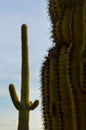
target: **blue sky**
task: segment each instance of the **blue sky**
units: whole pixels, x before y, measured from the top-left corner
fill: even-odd
[[[11,100],[9,95],[8,88],[9,84],[12,83],[15,85],[18,96],[20,98],[21,75],[21,26],[24,22],[28,25],[29,49],[29,54],[30,74],[30,98],[33,102],[35,99],[39,99],[41,103],[41,99],[40,86],[41,86],[40,81],[40,69],[45,55],[46,56],[47,55],[47,51],[52,45],[50,37],[50,25],[49,18],[47,12],[47,1],[45,0],[2,0],[4,1],[0,1],[0,130],[17,130],[18,118],[18,113],[16,109],[14,107]],[[41,130],[42,128],[41,106],[41,104],[40,103],[39,107],[30,113],[30,129],[33,130]]]

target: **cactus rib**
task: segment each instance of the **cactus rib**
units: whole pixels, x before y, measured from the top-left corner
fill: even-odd
[[[41,87],[42,95],[43,117],[44,121],[44,129],[47,130],[85,130],[86,128],[86,76],[86,0],[49,0],[48,4],[48,8],[52,26],[52,31],[51,31],[54,44],[54,46],[48,51],[48,55],[42,67],[41,79],[42,85]]]

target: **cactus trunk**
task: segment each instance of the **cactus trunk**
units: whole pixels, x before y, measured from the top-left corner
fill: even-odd
[[[48,8],[51,21],[52,25],[52,35],[53,41],[55,45],[49,50],[48,55],[45,60],[42,66],[41,73],[41,83],[42,103],[43,115],[44,125],[44,129],[47,130],[85,130],[86,128],[86,76],[86,0],[49,0],[48,4]]]
[[[26,110],[26,103],[28,103],[29,97],[29,73],[28,58],[28,44],[27,31],[27,27],[23,26],[22,27],[22,37],[21,35],[22,43],[22,65],[21,80],[21,103],[22,103],[24,107],[19,111],[19,121],[18,130],[25,130],[23,129],[28,130],[28,126],[29,116],[29,112],[30,111]]]
[[[30,94],[29,90],[30,92],[29,87],[29,72],[28,57],[28,41],[27,30],[27,26],[24,24],[23,23],[21,30],[22,34],[21,32],[22,47],[22,65],[21,80],[21,101],[19,101],[14,87],[13,84],[10,84],[9,87],[10,94],[14,105],[17,109],[19,112],[19,117],[18,130],[29,130],[28,121],[29,123],[29,116],[30,110],[32,110],[36,108],[38,106],[39,102],[37,99],[33,104],[30,100],[29,102],[29,92]]]

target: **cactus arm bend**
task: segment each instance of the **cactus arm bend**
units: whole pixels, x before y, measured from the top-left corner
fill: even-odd
[[[28,103],[27,104],[26,109],[29,110],[33,110],[39,105],[39,101],[37,100],[35,100],[32,104],[32,101],[31,101]]]
[[[20,103],[17,95],[16,92],[15,88],[13,84],[10,84],[9,86],[9,90],[12,101],[17,110],[20,110],[22,107],[21,103]]]

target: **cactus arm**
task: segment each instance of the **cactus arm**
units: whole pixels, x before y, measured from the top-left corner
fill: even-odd
[[[39,105],[39,101],[37,100],[35,100],[32,104],[31,100],[29,103],[28,102],[26,107],[28,107],[25,109],[29,110],[33,110]]]
[[[15,88],[13,84],[10,84],[9,86],[9,90],[12,101],[17,110],[20,110],[22,107],[21,103],[20,103],[17,95],[16,92]]]

